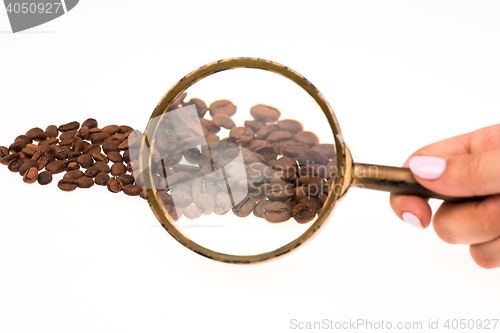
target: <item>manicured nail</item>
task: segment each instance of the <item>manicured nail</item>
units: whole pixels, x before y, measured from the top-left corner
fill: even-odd
[[[409,163],[409,167],[413,174],[421,178],[428,180],[434,180],[440,178],[444,172],[446,167],[446,160],[441,158],[436,157],[424,156],[417,156],[410,159]]]
[[[418,229],[423,229],[422,223],[421,222],[419,218],[413,214],[409,212],[404,212],[402,215],[403,220],[407,223],[413,226]]]

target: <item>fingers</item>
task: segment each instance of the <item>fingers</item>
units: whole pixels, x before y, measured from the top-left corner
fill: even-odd
[[[433,225],[436,232],[441,239],[448,243],[455,244],[475,244],[488,242],[500,237],[500,195],[496,195],[487,198],[481,201],[474,201],[462,203],[451,203],[447,202],[443,203],[436,213],[433,220]]]
[[[399,217],[404,221],[413,226],[419,229],[426,228],[428,227],[431,221],[432,213],[430,206],[428,204],[428,199],[424,199],[419,197],[413,196],[405,196],[401,195],[391,194],[390,199],[391,206],[395,213]]]
[[[414,176],[421,185],[435,192],[446,195],[460,197],[468,197],[489,195],[493,194],[500,193],[500,156],[500,150],[486,151],[488,152],[470,154],[444,158],[425,156],[418,156],[410,159],[409,166]]]
[[[489,269],[493,268],[500,267],[500,237],[489,242],[481,244],[475,244],[470,246],[470,250],[471,256],[478,266]]]

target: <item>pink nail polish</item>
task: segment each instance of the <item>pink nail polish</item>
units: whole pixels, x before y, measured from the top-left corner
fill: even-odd
[[[424,156],[417,156],[412,158],[409,162],[409,167],[413,174],[421,178],[428,180],[434,180],[440,178],[444,172],[446,167],[446,160],[441,158],[436,157]]]
[[[407,223],[413,226],[418,229],[423,229],[422,223],[421,222],[419,218],[413,214],[409,212],[404,212],[402,215],[403,220]]]

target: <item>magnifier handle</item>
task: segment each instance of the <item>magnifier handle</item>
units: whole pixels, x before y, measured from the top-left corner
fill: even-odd
[[[471,200],[473,198],[456,197],[452,197],[439,194],[422,187],[415,179],[409,168],[394,167],[360,163],[354,163],[353,178],[351,186],[405,195],[413,195],[425,198],[432,198],[455,202]]]

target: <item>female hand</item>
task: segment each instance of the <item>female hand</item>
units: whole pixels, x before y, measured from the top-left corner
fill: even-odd
[[[460,197],[468,197],[481,196],[485,199],[460,203],[444,202],[435,214],[433,220],[433,226],[438,236],[447,243],[454,244],[470,244],[470,252],[473,259],[478,265],[484,268],[491,268],[500,267],[500,125],[495,125],[429,145],[415,152],[403,165],[410,168],[417,181],[427,189],[445,195]],[[418,228],[427,228],[431,223],[432,212],[427,199],[411,196],[396,195],[392,194],[390,200],[393,210],[400,218]]]

